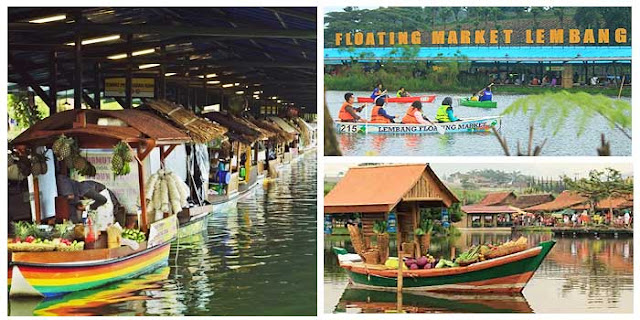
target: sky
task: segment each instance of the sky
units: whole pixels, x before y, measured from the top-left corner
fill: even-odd
[[[556,178],[562,175],[566,175],[570,177],[586,177],[589,171],[595,169],[602,170],[609,167],[619,170],[624,176],[628,176],[632,175],[633,171],[631,162],[627,163],[550,163],[546,161],[541,163],[480,163],[476,164],[462,163],[445,163],[431,162],[430,164],[435,173],[440,176],[447,175],[457,172],[463,173],[477,169],[496,169],[508,172],[519,171],[523,174],[527,175]],[[354,166],[357,162],[346,164],[325,163],[324,176],[336,176],[341,170],[345,172],[350,166]]]

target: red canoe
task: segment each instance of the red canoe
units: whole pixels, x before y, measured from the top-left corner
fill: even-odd
[[[432,103],[435,99],[437,95],[426,95],[424,96],[399,97],[390,97],[386,98],[386,102],[393,103],[411,103],[415,101],[419,101],[427,103]],[[374,99],[370,97],[357,97],[357,103],[369,103],[374,102]]]

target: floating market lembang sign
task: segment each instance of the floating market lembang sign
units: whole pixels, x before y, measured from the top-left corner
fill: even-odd
[[[514,34],[514,29],[466,30],[437,30],[429,32],[415,31],[386,32],[382,31],[374,32],[359,32],[335,33],[335,46],[381,46],[408,45],[484,45],[511,44],[515,37],[523,38],[523,42],[517,44],[530,45],[553,44],[557,45],[610,44],[624,44],[628,41],[626,28],[618,28],[614,30],[606,29],[533,29],[525,30],[523,34]]]
[[[143,98],[153,98],[155,95],[155,80],[152,78],[132,78],[132,97]],[[105,96],[110,97],[125,97],[126,83],[126,78],[105,78]]]

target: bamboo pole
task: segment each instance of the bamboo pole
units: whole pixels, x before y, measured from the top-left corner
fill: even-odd
[[[626,75],[624,75],[622,79],[619,91],[618,98],[619,100],[621,97],[621,95],[623,88]]]
[[[396,236],[398,257],[398,261],[397,284],[397,311],[398,313],[402,312],[402,299],[403,277],[403,265],[404,263],[402,257],[403,255],[401,246],[402,242],[401,232],[399,220],[399,212],[396,217]]]

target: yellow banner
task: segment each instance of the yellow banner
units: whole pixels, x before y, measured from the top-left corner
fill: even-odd
[[[169,241],[175,237],[176,237],[178,230],[178,222],[177,215],[174,214],[162,220],[153,223],[150,227],[148,242],[148,247],[152,247]]]
[[[145,98],[153,98],[155,95],[155,78],[132,78],[132,97]],[[126,78],[105,78],[105,97],[125,97],[126,82]]]
[[[507,44],[511,44],[514,37],[514,29],[491,29],[489,30],[436,30],[429,32],[414,31],[384,32],[375,32],[335,33],[335,46],[383,46],[406,45],[474,45]],[[584,44],[618,44],[627,43],[627,29],[619,28],[610,32],[610,29],[540,29],[526,30],[519,36],[524,39],[524,44],[538,45],[543,44],[573,44],[577,45]]]

